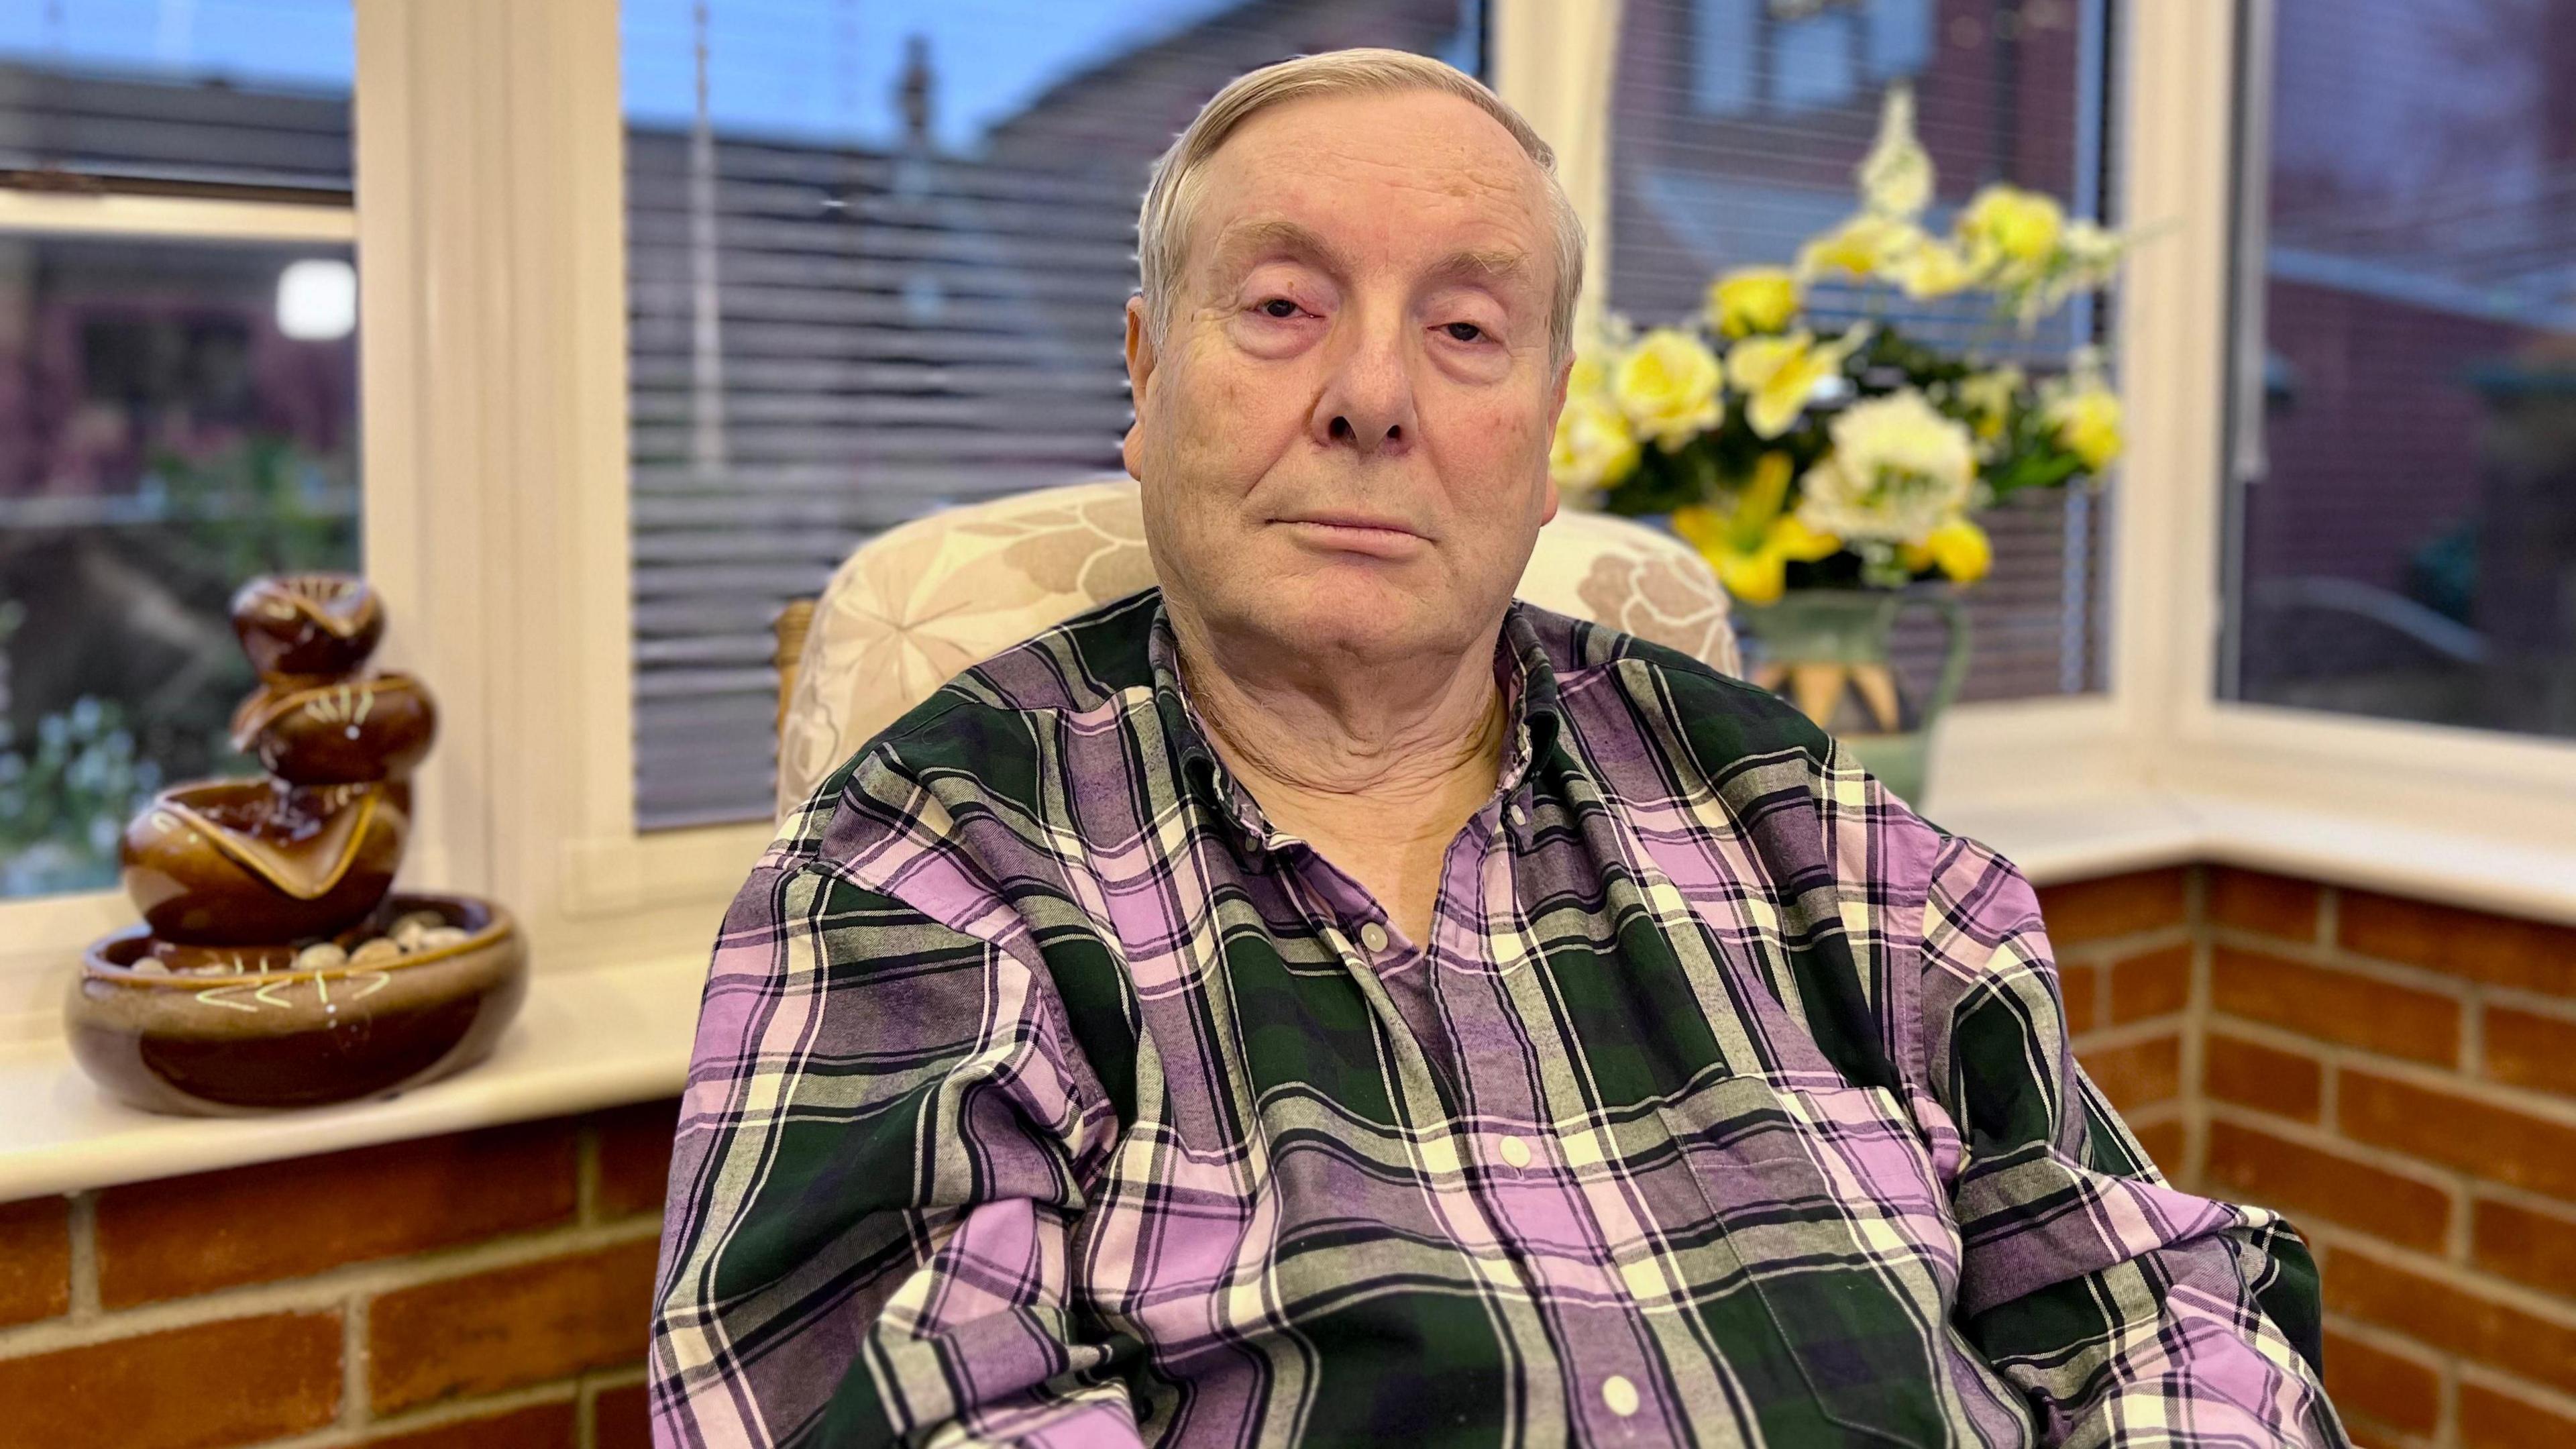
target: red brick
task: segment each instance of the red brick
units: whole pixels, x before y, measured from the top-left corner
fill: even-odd
[[[2187,944],[2181,944],[2118,962],[2111,970],[2111,1022],[2118,1024],[2182,1012],[2189,1003],[2193,949]]]
[[[2489,1200],[2476,1203],[2472,1216],[2472,1261],[2479,1267],[2517,1283],[2565,1298],[2576,1299],[2576,1219]]]
[[[2090,1032],[2101,1023],[2098,1009],[2100,973],[2097,967],[2081,964],[2061,964],[2058,969],[2060,989],[2070,1035],[2080,1035]]]
[[[2177,1096],[2180,1083],[2180,1036],[2167,1035],[2120,1047],[2089,1050],[2081,1055],[2081,1065],[2117,1109],[2124,1113]]]
[[[2206,877],[2206,910],[2213,923],[2305,943],[2316,940],[2322,890],[2312,882],[2227,867],[2211,868]]]
[[[58,1195],[0,1204],[0,1325],[23,1323],[66,1313],[69,1305],[69,1264],[68,1199]]]
[[[2430,1435],[2438,1425],[2440,1392],[2439,1372],[2410,1358],[2328,1329],[2324,1335],[2324,1361],[2328,1394],[2340,1411],[2358,1412],[2397,1429]]]
[[[0,1361],[0,1404],[6,1404],[8,1442],[57,1449],[213,1449],[307,1432],[334,1422],[340,1405],[342,1325],[338,1313],[318,1313],[227,1320]]]
[[[306,1276],[348,1263],[432,1249],[567,1222],[575,1209],[574,1136],[570,1120],[554,1120],[430,1138],[110,1188],[99,1195],[97,1225],[101,1300],[111,1309],[242,1284]]]
[[[2360,892],[2345,892],[2340,903],[2338,941],[2357,953],[2443,970],[2492,984],[2576,997],[2576,928]]]
[[[2184,1126],[2179,1120],[2169,1120],[2133,1129],[2134,1135],[2155,1165],[2169,1176],[2181,1170],[2185,1155]]]
[[[663,1207],[679,1108],[677,1100],[662,1100],[602,1113],[597,1119],[598,1171],[596,1210],[602,1218],[612,1218],[646,1212],[659,1213]]]
[[[2318,1121],[2321,1113],[2323,1068],[2315,1058],[2213,1031],[2206,1037],[2203,1070],[2205,1092],[2213,1098],[2308,1122]]]
[[[2230,1122],[2210,1122],[2205,1175],[2213,1185],[2234,1190],[2250,1202],[2284,1211],[2296,1220],[2323,1219],[2421,1251],[2440,1253],[2450,1224],[2450,1196],[2442,1188],[2344,1156]]]
[[[2485,1297],[2465,1287],[2416,1272],[2345,1246],[2334,1251],[2331,1269],[2322,1276],[2327,1309],[2404,1334],[2434,1349],[2473,1359],[2563,1391],[2576,1390],[2576,1329]]]
[[[2459,1391],[2458,1441],[2462,1449],[2531,1449],[2535,1446],[2576,1444],[2576,1420],[2517,1396],[2464,1381]]]
[[[390,1412],[464,1394],[497,1392],[641,1359],[646,1346],[657,1242],[648,1238],[603,1249],[423,1284],[377,1297],[369,1314],[371,1400],[379,1412]]]
[[[363,1442],[365,1449],[575,1449],[578,1443],[577,1408],[570,1400],[530,1406],[502,1414],[452,1421],[428,1428],[369,1438]]]
[[[2212,1002],[2214,1009],[2322,1039],[2439,1065],[2455,1065],[2458,1058],[2460,1007],[2453,998],[2274,956],[2221,945],[2213,947]]]
[[[2484,1014],[2485,1073],[2496,1080],[2576,1096],[2576,1021],[2491,1006]]]
[[[2038,891],[2045,929],[2052,944],[2060,949],[2085,942],[2186,924],[2189,918],[2185,870],[2177,867],[2044,887]]]
[[[594,1405],[594,1449],[652,1449],[647,1392],[643,1383],[599,1390]]]
[[[2340,1086],[2339,1127],[2345,1136],[2407,1153],[2491,1180],[2576,1201],[2576,1127],[2459,1094],[2431,1090],[2361,1072],[2345,1071]]]

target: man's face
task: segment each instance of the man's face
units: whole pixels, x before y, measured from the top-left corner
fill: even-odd
[[[1125,442],[1126,467],[1140,482],[1148,539],[1168,601],[1221,636],[1258,639],[1320,663],[1385,661],[1465,650],[1494,627],[1557,500],[1546,462],[1566,369],[1552,365],[1548,317],[1555,265],[1543,177],[1502,126],[1467,101],[1430,92],[1298,100],[1255,115],[1205,163],[1169,327],[1158,348],[1146,334],[1141,301],[1130,302],[1127,351],[1138,421]]]

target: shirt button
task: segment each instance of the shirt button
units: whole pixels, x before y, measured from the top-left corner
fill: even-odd
[[[1613,1374],[1604,1380],[1601,1387],[1603,1402],[1613,1414],[1621,1418],[1632,1417],[1640,1408],[1640,1397],[1636,1386],[1625,1376]]]
[[[1532,1160],[1532,1152],[1526,1141],[1518,1136],[1504,1136],[1498,1144],[1499,1153],[1505,1163],[1515,1169],[1526,1168]]]
[[[1389,944],[1389,938],[1385,929],[1377,921],[1366,922],[1360,929],[1359,936],[1363,948],[1371,953],[1383,952]]]
[[[1507,817],[1512,825],[1516,827],[1523,827],[1527,825],[1528,817],[1526,811],[1518,803],[1514,803],[1508,808]]]

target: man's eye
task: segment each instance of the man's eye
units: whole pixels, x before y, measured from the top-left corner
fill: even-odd
[[[1293,301],[1283,298],[1273,298],[1259,304],[1258,308],[1264,315],[1277,319],[1287,319],[1295,316],[1300,309]]]
[[[1468,322],[1454,322],[1444,325],[1443,329],[1455,340],[1462,342],[1473,342],[1483,339],[1485,333],[1479,325]]]

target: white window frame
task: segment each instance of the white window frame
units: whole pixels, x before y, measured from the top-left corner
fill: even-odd
[[[418,783],[419,825],[406,881],[493,894],[519,914],[542,972],[702,961],[724,907],[771,833],[765,824],[640,833],[634,810],[622,115],[617,0],[357,0],[357,203],[353,212],[166,199],[0,196],[0,229],[356,239],[360,256],[365,568],[392,605],[387,658],[422,673],[442,703],[443,737]],[[2480,861],[2544,870],[2576,846],[2576,744],[2327,716],[2215,699],[2231,188],[2236,184],[2233,5],[2129,2],[2119,24],[2122,216],[2155,233],[2130,264],[2120,330],[2120,370],[2132,422],[2105,583],[2113,614],[2109,689],[2097,695],[1959,707],[1936,745],[1934,817],[2026,808],[2068,813],[2163,797],[2291,813],[2315,828]],[[1488,21],[1497,87],[1558,145],[1564,181],[1593,234],[1592,298],[1607,254],[1608,124],[1618,5],[1492,0]],[[0,1040],[51,1035],[68,964],[84,941],[133,919],[120,894],[0,902]],[[2441,880],[2441,863],[2391,861],[2392,876]]]

